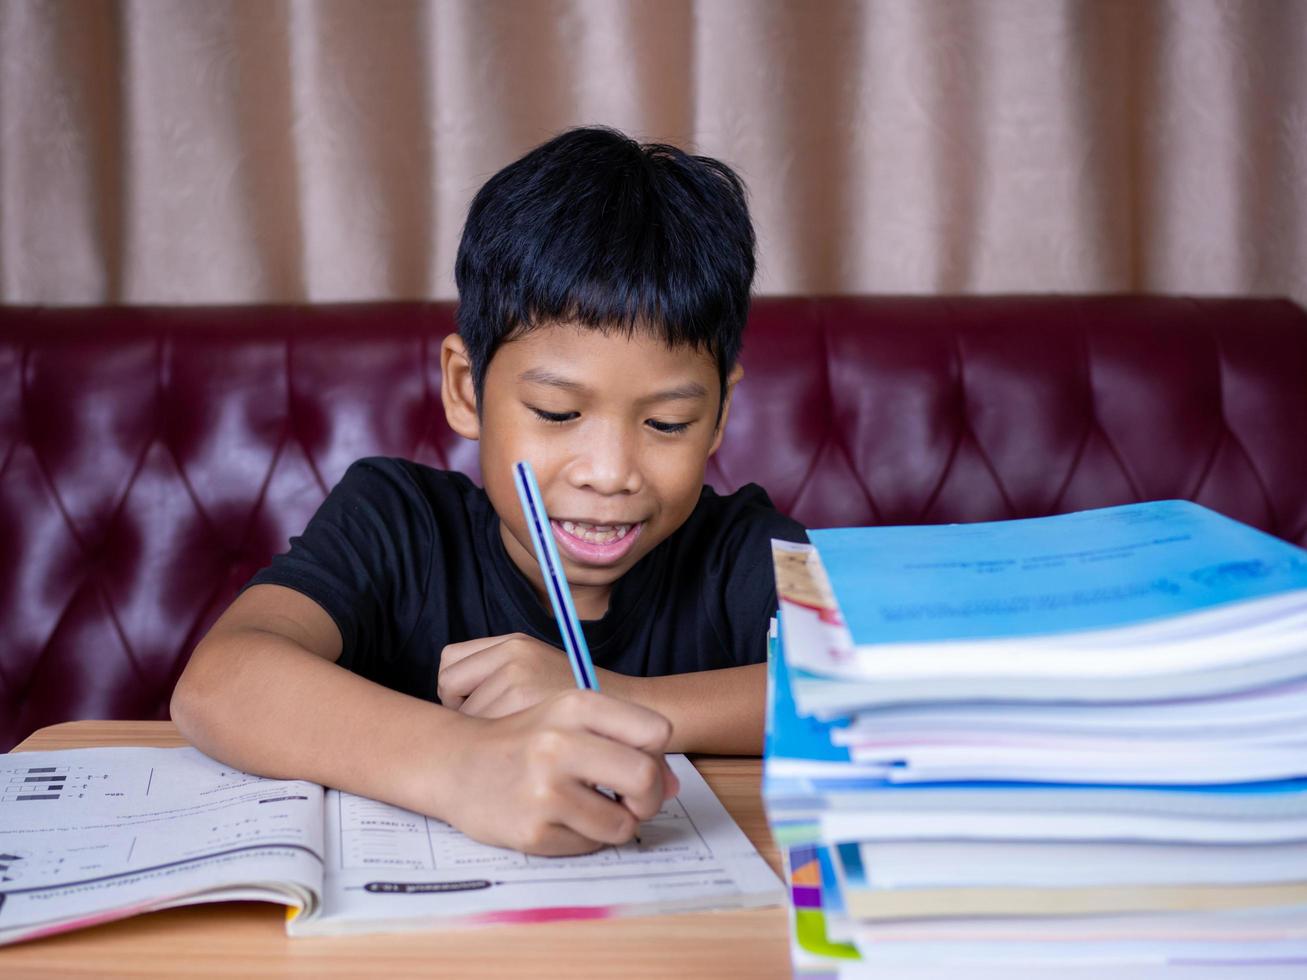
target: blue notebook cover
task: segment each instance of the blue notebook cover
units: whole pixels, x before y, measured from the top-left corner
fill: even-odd
[[[824,722],[812,716],[801,716],[798,712],[793,697],[789,676],[789,670],[782,652],[782,642],[779,636],[768,637],[768,698],[764,744],[764,759],[780,757],[812,761],[849,763],[851,758],[847,747],[833,744],[830,735],[831,729],[848,725],[847,720]]]
[[[1228,602],[1271,596],[1307,587],[1307,551],[1191,502],[1174,500],[1133,504],[1032,519],[950,525],[823,529],[810,532],[856,644],[929,642],[1044,635],[1121,626],[1214,607]]]

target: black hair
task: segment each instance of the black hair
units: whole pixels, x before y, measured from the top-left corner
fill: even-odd
[[[755,240],[742,179],[723,162],[660,143],[641,144],[608,126],[571,129],[541,145],[492,176],[473,197],[454,265],[458,293],[457,326],[469,356],[479,406],[490,360],[500,345],[548,321],[572,322],[603,330],[652,330],[670,346],[686,345],[711,353],[718,366],[724,403],[727,377],[739,354],[755,269]]]

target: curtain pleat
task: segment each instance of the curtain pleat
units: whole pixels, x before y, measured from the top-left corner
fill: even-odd
[[[474,191],[499,168],[570,125],[609,124],[647,142],[669,142],[728,161],[745,178],[759,238],[759,293],[1135,291],[1288,295],[1307,304],[1307,3],[1287,0],[289,0],[12,0],[0,4],[0,302],[57,304],[324,301],[454,296],[453,265],[463,218]]]

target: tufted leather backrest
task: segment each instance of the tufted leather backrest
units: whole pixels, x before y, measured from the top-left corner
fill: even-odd
[[[248,577],[300,530],[352,460],[369,454],[395,454],[477,475],[476,448],[448,430],[439,403],[438,342],[453,326],[452,303],[393,303],[330,306],[44,309],[0,308],[0,741],[5,750],[38,726],[72,718],[165,718],[171,689],[195,643]],[[1188,497],[1302,545],[1307,539],[1307,317],[1288,301],[1053,296],[1049,297],[772,298],[755,301],[745,347],[746,378],[737,393],[725,445],[709,466],[709,481],[723,490],[759,481],[782,508],[809,526],[960,521],[1039,515],[1143,499]]]

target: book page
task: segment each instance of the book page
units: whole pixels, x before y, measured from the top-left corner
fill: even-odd
[[[781,884],[685,756],[667,757],[681,783],[680,795],[666,802],[658,815],[640,825],[639,842],[607,847],[588,855],[558,858],[540,857],[478,843],[442,821],[339,791],[328,791],[326,807],[327,868],[321,921],[293,921],[291,933],[392,930],[578,917],[599,918],[639,912],[778,904],[784,896]]]
[[[97,748],[69,751],[17,753],[0,756],[0,943],[180,903],[198,892],[268,882],[285,883],[281,897],[265,888],[263,898],[310,905],[321,884],[323,788],[312,782],[263,779],[220,764],[192,748]],[[228,896],[213,893],[207,900],[219,901]]]

